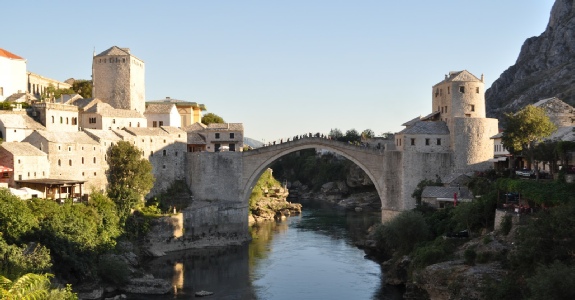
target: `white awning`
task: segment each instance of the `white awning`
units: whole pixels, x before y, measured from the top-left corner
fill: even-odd
[[[508,157],[504,157],[506,156],[502,157],[499,157],[487,160],[490,162],[495,162],[506,161]]]

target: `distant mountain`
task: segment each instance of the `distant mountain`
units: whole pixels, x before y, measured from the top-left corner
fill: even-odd
[[[575,106],[575,2],[571,0],[556,0],[551,11],[549,22],[545,31],[539,36],[530,38],[525,41],[515,64],[504,71],[486,92],[486,110],[487,116],[502,119],[504,113],[518,110],[529,104],[532,104],[542,99],[556,97],[573,106]]]
[[[244,145],[246,145],[251,146],[249,147],[256,149],[254,148],[259,148],[263,146],[264,145],[263,142],[258,141],[254,139],[248,137],[244,137],[243,140]]]

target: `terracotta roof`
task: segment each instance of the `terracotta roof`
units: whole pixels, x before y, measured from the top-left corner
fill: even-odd
[[[441,135],[445,135],[449,134],[449,130],[445,122],[441,121],[420,121],[405,129],[398,133],[401,134],[428,134]]]
[[[8,113],[0,112],[0,121],[4,126],[6,128],[31,129],[29,130],[45,130],[45,127],[41,124],[37,122],[26,114],[18,113]]]
[[[172,103],[159,103],[155,104],[148,104],[146,107],[144,114],[170,114],[170,113],[175,107],[176,106]]]
[[[25,59],[21,57],[8,51],[4,49],[0,48],[0,56],[5,57],[11,59]]]
[[[0,146],[10,153],[14,155],[21,156],[46,156],[47,154],[27,142],[5,142],[0,145]]]

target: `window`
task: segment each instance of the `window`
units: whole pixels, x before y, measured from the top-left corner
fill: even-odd
[[[60,123],[63,124],[63,117],[60,117]]]
[[[58,149],[59,150],[61,150],[61,146],[59,144]]]
[[[129,122],[129,127],[132,127],[132,122]]]
[[[448,108],[449,107],[445,106],[444,111],[446,114],[448,112]]]
[[[163,156],[166,156],[167,153],[166,150],[163,150]]]
[[[68,146],[68,151],[71,152],[71,146]]]
[[[438,97],[439,93],[439,89],[437,88],[436,87],[435,93],[435,97]]]
[[[93,163],[96,164],[96,157],[93,158]]]
[[[442,89],[439,90],[439,95],[442,96]]]
[[[18,160],[18,164],[21,164],[21,160],[19,158]]]
[[[444,111],[442,106],[441,109],[441,113],[445,112]]]
[[[53,124],[55,121],[55,120],[54,116],[51,116],[51,120]]]
[[[436,144],[439,145],[441,145],[441,138],[437,138]]]
[[[448,85],[447,90],[447,94],[450,94],[450,88]]]
[[[58,166],[61,166],[61,160],[59,158],[58,162]]]
[[[94,117],[90,117],[89,120],[90,125],[91,124],[95,124],[96,122],[96,118]]]
[[[215,133],[215,138],[218,139],[220,138],[220,133]]]
[[[95,177],[97,174],[95,171],[94,173],[93,173]]]
[[[461,93],[465,93],[465,87],[463,86],[459,86],[459,92]]]
[[[70,158],[69,162],[69,166],[72,166],[72,160]]]
[[[19,180],[22,180],[22,175],[18,175]]]
[[[229,144],[229,151],[233,151],[232,152],[236,151],[236,147],[235,149],[236,144]]]
[[[415,138],[411,138],[411,144],[412,146],[415,145]]]
[[[427,138],[425,140],[425,145],[430,145],[430,140],[431,139]]]
[[[479,93],[479,87],[476,87],[476,93],[480,94]]]
[[[140,123],[138,121],[137,126],[138,127],[140,127]]]
[[[473,105],[471,105],[471,111],[474,112],[475,110],[475,106]]]
[[[166,140],[164,138],[163,142],[166,143]]]
[[[166,165],[164,163],[163,165],[163,169],[166,169]]]
[[[176,150],[175,152],[175,156],[178,156],[178,152]]]
[[[7,172],[3,172],[3,178],[9,178],[9,173]]]
[[[77,125],[77,118],[75,117],[73,118],[72,119],[72,125]]]
[[[85,172],[82,172],[82,176],[85,176]]]
[[[235,137],[235,133],[230,133],[229,135],[230,139],[234,139]]]
[[[471,114],[465,114],[465,117],[471,117]]]
[[[150,151],[150,156],[153,156],[153,151]]]
[[[157,127],[157,121],[153,121],[153,123],[152,121],[153,125],[152,123],[153,127]]]
[[[159,121],[159,126],[163,126],[163,121]]]
[[[81,160],[81,164],[84,164],[84,157],[82,157]]]
[[[114,118],[112,121],[112,124],[115,124],[116,123]]]
[[[70,118],[66,117],[66,124],[69,124],[69,119]]]

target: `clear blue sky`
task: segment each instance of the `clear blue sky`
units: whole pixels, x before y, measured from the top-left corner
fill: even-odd
[[[543,33],[548,21],[553,0],[413,1],[318,1],[310,0],[270,1],[10,1],[1,5],[4,31],[0,47],[28,59],[28,70],[58,80],[70,78],[89,79],[91,75],[91,58],[95,47],[97,54],[112,46],[127,47],[146,64],[146,99],[154,100],[170,97],[206,104],[208,110],[221,116],[228,122],[243,122],[246,136],[267,141],[309,132],[328,132],[331,128],[364,130],[368,128],[377,133],[400,131],[402,122],[431,112],[431,86],[440,81],[448,71],[466,69],[477,76],[485,74],[487,88],[506,69],[514,63],[525,39]]]

